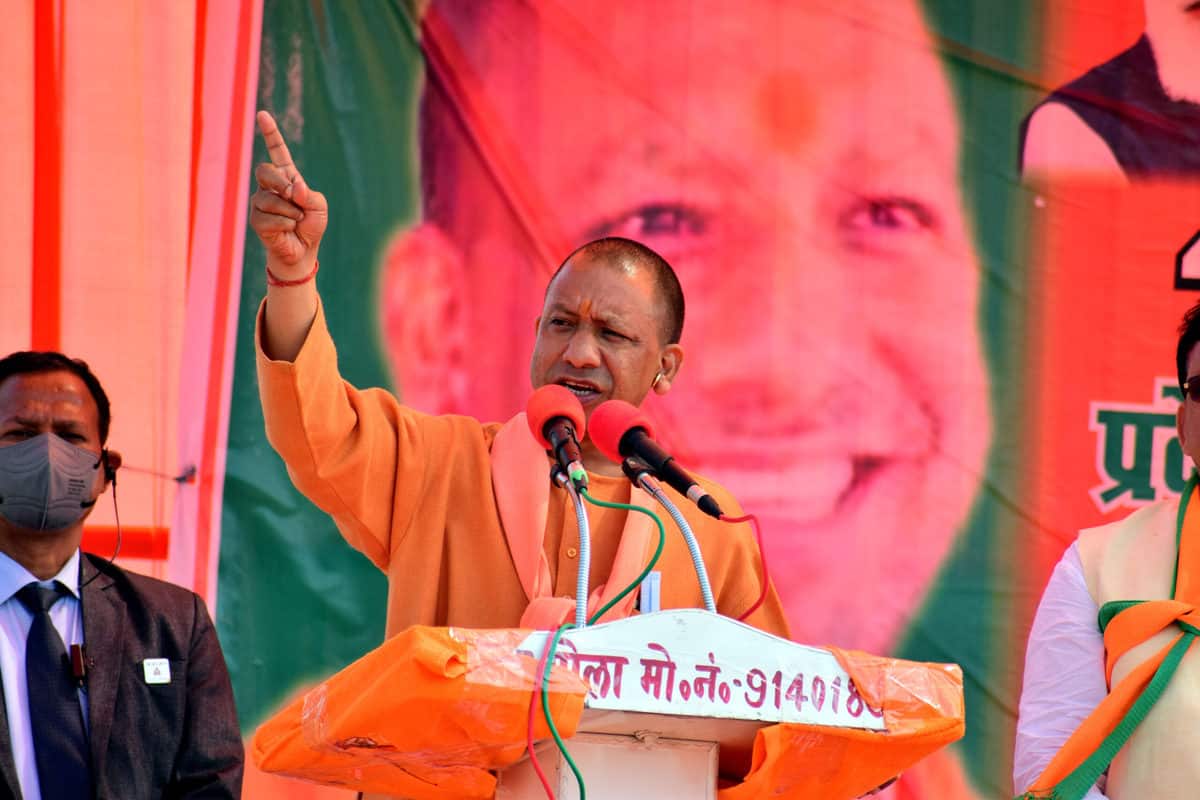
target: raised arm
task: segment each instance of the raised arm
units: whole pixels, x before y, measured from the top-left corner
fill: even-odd
[[[267,111],[258,111],[257,123],[268,150],[270,161],[258,165],[255,172],[258,189],[251,198],[250,224],[264,245],[267,257],[268,285],[261,344],[266,355],[273,360],[293,361],[300,350],[317,312],[318,298],[314,279],[320,240],[328,223],[328,208],[324,195],[309,188],[296,167],[286,144],[273,117]]]
[[[293,483],[310,500],[333,517],[346,540],[386,570],[396,543],[409,530],[413,516],[422,501],[428,472],[437,472],[442,461],[430,464],[430,453],[445,459],[456,444],[447,423],[435,421],[401,405],[390,393],[380,389],[358,390],[341,379],[335,347],[324,322],[313,278],[319,245],[329,217],[325,197],[309,188],[299,173],[273,117],[261,111],[256,119],[271,159],[256,168],[257,189],[251,200],[250,223],[267,251],[268,290],[256,327],[259,352],[256,362],[267,439],[286,464]],[[484,446],[478,424],[473,428],[477,449]]]

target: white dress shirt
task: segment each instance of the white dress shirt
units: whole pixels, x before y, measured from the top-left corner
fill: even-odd
[[[41,800],[41,795],[30,721],[25,668],[25,645],[33,616],[14,595],[24,586],[32,581],[49,588],[56,580],[67,587],[70,593],[59,599],[48,613],[66,648],[74,644],[83,644],[83,628],[79,589],[80,554],[77,549],[58,574],[49,581],[40,581],[7,555],[0,553],[0,639],[0,670],[13,757],[23,797],[27,800]],[[86,730],[87,711],[86,694],[82,689],[79,693]]]
[[[1037,778],[1073,732],[1107,695],[1104,641],[1098,627],[1098,608],[1087,587],[1077,546],[1074,542],[1067,550],[1053,572],[1040,602],[1027,645],[1014,753],[1014,790],[1019,795]],[[1099,782],[1089,789],[1083,800],[1105,800],[1103,775]]]

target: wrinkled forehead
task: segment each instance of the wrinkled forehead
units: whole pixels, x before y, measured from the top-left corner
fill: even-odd
[[[96,402],[82,380],[74,374],[64,371],[54,371],[13,375],[0,382],[0,422],[17,418],[33,421],[43,421],[68,420],[80,422],[98,428],[99,414]]]

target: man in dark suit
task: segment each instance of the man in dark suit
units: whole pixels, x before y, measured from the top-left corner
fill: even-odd
[[[117,798],[233,798],[241,796],[243,751],[229,676],[211,619],[201,598],[183,588],[122,570],[106,560],[78,551],[84,521],[99,495],[114,483],[121,456],[105,448],[110,416],[108,398],[86,364],[54,352],[18,352],[0,360],[0,684],[0,799]]]

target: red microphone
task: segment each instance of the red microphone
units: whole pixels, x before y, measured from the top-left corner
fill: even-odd
[[[624,458],[638,457],[647,464],[655,476],[695,503],[703,512],[719,519],[722,513],[718,504],[654,439],[654,430],[649,418],[639,409],[622,400],[609,400],[599,405],[593,413],[590,422],[590,439],[606,457],[619,464]]]
[[[557,462],[576,484],[577,488],[587,487],[587,475],[583,465],[578,439],[586,431],[586,416],[580,401],[570,390],[558,384],[547,384],[536,390],[527,402],[526,414],[531,433],[540,444],[553,454]]]

